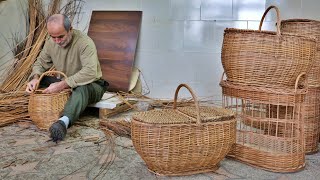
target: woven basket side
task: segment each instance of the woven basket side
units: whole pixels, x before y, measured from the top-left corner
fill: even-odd
[[[221,122],[210,122],[199,125],[197,124],[182,124],[178,125],[158,124],[151,124],[145,123],[132,119],[132,136],[133,144],[138,153],[145,162],[151,171],[163,175],[186,175],[212,171],[217,168],[218,163],[222,160],[229,151],[235,140],[235,119]]]
[[[282,32],[291,33],[300,35],[311,36],[315,36],[317,44],[316,45],[317,49],[315,59],[315,61],[312,66],[308,76],[308,81],[309,86],[314,87],[319,87],[320,85],[320,21],[309,20],[305,19],[294,19],[290,20],[282,21],[281,26],[281,28]]]
[[[272,152],[262,151],[255,148],[247,147],[249,146],[239,144],[235,144],[228,156],[243,163],[270,171],[279,172],[295,172],[300,170],[305,167],[305,156],[303,152],[299,152],[292,154],[276,154]]]
[[[48,130],[48,129],[52,124],[53,123],[59,119],[61,115],[65,105],[70,95],[70,91],[65,91],[65,92],[49,94],[36,94],[34,93],[30,95],[28,110],[31,120],[36,124],[39,129]]]

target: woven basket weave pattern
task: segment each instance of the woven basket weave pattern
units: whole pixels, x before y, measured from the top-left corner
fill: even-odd
[[[224,35],[222,50],[222,64],[227,76],[227,79],[235,84],[259,86],[262,87],[278,87],[282,88],[287,87],[294,87],[297,76],[303,72],[308,72],[311,68],[315,59],[316,49],[316,41],[314,38],[310,37],[294,35],[280,32],[280,27],[279,10],[275,7],[271,6],[266,11],[261,20],[259,30],[226,29]],[[262,23],[267,12],[272,8],[276,9],[278,15],[277,32],[261,31]]]
[[[317,43],[317,49],[316,54],[315,61],[313,64],[308,76],[308,81],[309,86],[314,87],[319,87],[320,85],[320,21],[311,20],[305,19],[288,19],[290,20],[285,20],[281,22],[281,31],[283,32],[296,34],[300,35],[311,36],[315,36]]]
[[[60,118],[65,105],[70,95],[70,90],[65,90],[61,92],[57,93],[45,94],[40,90],[37,90],[33,93],[31,93],[29,101],[28,110],[31,120],[36,124],[38,128],[44,130],[48,130],[51,125]],[[44,73],[43,73],[39,79],[39,83],[43,77],[48,74],[53,73],[57,73],[61,74],[65,77],[66,77],[62,72],[56,71],[48,71]],[[37,89],[38,85],[36,88]]]
[[[222,87],[223,97],[223,106],[233,110],[238,113],[237,126],[237,138],[236,142],[228,156],[247,164],[265,169],[270,171],[281,172],[294,172],[299,170],[305,166],[305,143],[302,118],[302,112],[303,104],[307,92],[306,89],[298,89],[299,79],[303,79],[303,75],[299,75],[295,83],[295,89],[275,89],[259,87],[246,86],[244,85],[240,86],[222,79],[220,83]]]
[[[212,171],[217,169],[218,164],[230,150],[231,146],[235,143],[236,123],[233,111],[217,108],[199,107],[196,97],[190,88],[186,84],[181,84],[176,91],[174,101],[174,109],[155,110],[139,113],[132,117],[132,126],[131,131],[133,144],[137,152],[146,163],[150,171],[163,175],[187,175]],[[191,93],[195,102],[195,107],[191,106],[179,108],[176,107],[177,96],[178,92],[181,87],[186,87]]]

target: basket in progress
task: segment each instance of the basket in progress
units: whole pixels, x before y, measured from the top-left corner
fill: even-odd
[[[218,167],[218,163],[224,158],[229,151],[232,145],[235,143],[236,123],[233,112],[227,109],[212,107],[199,107],[197,99],[190,87],[184,84],[180,84],[175,93],[173,109],[153,110],[145,112],[136,113],[132,118],[132,125],[131,129],[133,145],[138,153],[145,162],[151,172],[161,175],[166,175],[170,176],[177,175],[187,175],[213,171]],[[186,87],[190,92],[195,103],[195,107],[191,106],[177,108],[176,104],[178,93],[181,87]]]
[[[308,72],[311,68],[315,59],[316,49],[316,41],[314,37],[311,37],[294,34],[284,33],[280,30],[280,15],[278,8],[274,6],[270,6],[264,13],[260,22],[259,30],[238,29],[230,28],[225,29],[221,56],[222,64],[227,76],[227,80],[235,84],[248,85],[264,87],[294,88],[296,78],[303,72]],[[277,11],[277,32],[267,31],[262,31],[261,28],[265,17],[268,11],[273,8]]]
[[[48,130],[51,125],[60,118],[61,114],[68,99],[71,93],[70,89],[67,89],[62,91],[58,93],[52,93],[48,94],[42,93],[42,90],[38,90],[39,83],[38,83],[35,88],[36,90],[32,93],[31,93],[29,101],[28,110],[31,120],[36,124],[38,128],[44,130]],[[40,82],[44,76],[49,74],[56,73],[63,75],[66,78],[65,74],[59,71],[47,71],[40,76],[39,81]]]

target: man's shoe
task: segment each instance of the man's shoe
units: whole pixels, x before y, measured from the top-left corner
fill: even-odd
[[[56,121],[58,122],[53,123],[49,129],[50,135],[51,139],[52,137],[53,142],[55,142],[62,141],[66,135],[67,131],[67,130],[66,126],[64,122],[60,120]]]

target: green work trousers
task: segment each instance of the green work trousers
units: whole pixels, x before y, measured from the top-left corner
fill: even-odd
[[[68,100],[65,106],[62,116],[67,116],[70,120],[69,124],[69,128],[77,119],[78,121],[79,117],[88,105],[100,101],[108,86],[107,82],[101,79],[86,85],[80,86],[79,86],[73,89],[71,95]],[[52,77],[46,77],[40,82],[41,87],[48,87],[51,83],[61,81],[57,79]]]

